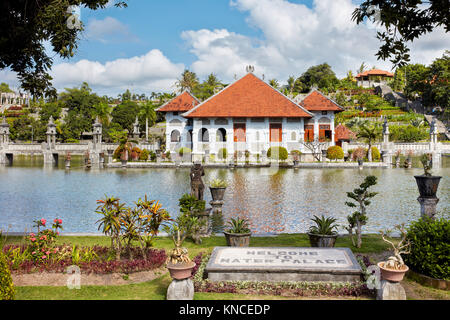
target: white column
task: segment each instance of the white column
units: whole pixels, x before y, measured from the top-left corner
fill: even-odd
[[[315,114],[314,117],[314,140],[318,139],[319,137],[319,127],[318,118]]]
[[[332,133],[332,137],[331,146],[335,146],[335,128],[334,113],[331,117],[330,130],[331,128]]]

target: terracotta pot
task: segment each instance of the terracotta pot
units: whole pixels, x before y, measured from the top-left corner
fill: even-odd
[[[314,234],[308,233],[310,244],[313,247],[326,247],[330,248],[335,246],[335,243],[338,235],[337,234],[333,235],[324,235]]]
[[[192,271],[196,264],[196,263],[192,261],[188,263],[171,264],[171,263],[167,264],[167,268],[169,271],[172,278],[177,280],[181,280],[189,278],[192,276]]]
[[[414,176],[419,189],[420,197],[425,198],[435,198],[436,196],[437,191],[441,176],[429,176],[422,175],[418,176]]]
[[[403,280],[404,276],[409,269],[408,266],[405,265],[403,270],[398,270],[388,269],[383,267],[385,263],[386,262],[382,261],[377,264],[380,269],[382,279],[385,280],[392,282],[399,282]]]
[[[210,191],[212,196],[213,201],[221,201],[223,200],[226,188],[225,187],[221,188],[218,188],[210,187]]]
[[[242,234],[235,233],[223,232],[225,236],[226,240],[228,246],[239,247],[248,247],[250,242],[251,233],[240,233]]]

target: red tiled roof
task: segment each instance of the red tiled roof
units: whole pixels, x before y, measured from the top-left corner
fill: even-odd
[[[344,125],[340,124],[339,125],[335,127],[335,141],[344,140],[351,140],[356,139],[356,134]]]
[[[227,87],[182,116],[188,118],[195,118],[216,117],[220,118],[227,117],[285,117],[289,118],[296,117],[306,117],[310,118],[311,114],[294,102],[251,73],[250,73]]]
[[[378,69],[374,69],[363,72],[357,75],[356,78],[359,78],[363,76],[367,76],[371,75],[378,76],[385,76],[394,77],[394,74],[390,73],[390,72]]]
[[[168,102],[156,110],[156,111],[165,112],[185,112],[191,110],[192,108],[200,103],[201,102],[188,91],[184,91],[184,92]]]
[[[309,111],[342,111],[345,110],[336,103],[322,94],[318,90],[314,90],[306,97],[299,104]]]

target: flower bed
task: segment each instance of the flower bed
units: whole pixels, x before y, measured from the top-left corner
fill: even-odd
[[[150,249],[144,250],[144,257],[140,248],[133,247],[122,254],[122,259],[118,261],[115,258],[115,254],[108,247],[98,246],[77,248],[79,247],[65,245],[53,247],[51,252],[46,251],[46,258],[42,259],[34,260],[28,246],[24,245],[5,245],[2,252],[6,255],[12,274],[26,274],[38,272],[47,272],[64,273],[69,266],[73,265],[77,265],[83,274],[99,274],[122,273],[128,274],[136,272],[153,270],[163,266],[167,257],[164,250]]]
[[[258,281],[232,281],[212,282],[204,278],[204,271],[211,255],[204,255],[201,253],[192,260],[197,263],[194,269],[192,278],[194,283],[195,292],[228,293],[238,293],[247,294],[270,295],[295,296],[351,296],[355,297],[364,296],[374,297],[375,291],[368,288],[365,282],[356,283],[320,282],[294,282],[290,281],[280,282]],[[363,260],[360,257],[359,262],[363,265],[363,272],[367,266],[368,259]]]

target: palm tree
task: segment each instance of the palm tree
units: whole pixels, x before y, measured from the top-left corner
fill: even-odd
[[[181,77],[175,84],[175,85],[179,90],[179,92],[186,90],[192,91],[199,83],[199,80],[197,76],[194,72],[192,72],[187,69],[185,69],[181,76]]]
[[[151,121],[152,125],[156,121],[156,117],[155,106],[151,103],[153,102],[149,101],[141,106],[140,109],[139,115],[144,117],[146,120],[146,141],[148,141],[148,134],[149,120]]]
[[[377,140],[381,133],[381,131],[380,126],[376,123],[371,123],[368,121],[364,121],[366,122],[361,123],[356,137],[361,138],[366,140],[368,144],[368,152],[367,157],[369,162],[373,161],[372,160],[372,143]]]
[[[358,70],[357,71],[358,74],[363,73],[367,67],[365,64],[365,62],[362,62],[362,63]]]
[[[274,79],[270,79],[272,80],[269,80],[269,85],[273,87],[274,89],[278,89],[279,87],[279,85],[278,80]]]
[[[290,95],[292,95],[295,88],[295,80],[296,80],[294,76],[290,76],[287,81],[287,89]]]

